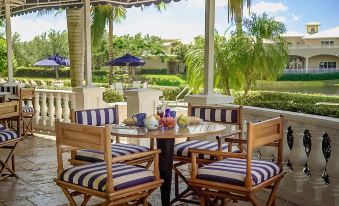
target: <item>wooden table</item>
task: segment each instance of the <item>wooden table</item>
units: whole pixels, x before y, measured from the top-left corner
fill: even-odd
[[[6,102],[7,96],[12,94],[8,92],[0,92],[0,102]]]
[[[234,126],[225,124],[207,122],[203,122],[197,125],[191,125],[186,128],[181,128],[177,127],[174,129],[161,129],[150,131],[145,128],[131,127],[127,127],[113,126],[111,134],[115,136],[134,138],[152,138],[156,139],[157,143],[157,148],[161,149],[161,153],[159,157],[159,165],[160,175],[164,182],[160,189],[161,189],[161,200],[163,206],[170,206],[170,199],[172,179],[172,169],[174,152],[175,138],[180,138],[210,136],[216,136],[222,134],[226,134],[231,132]]]

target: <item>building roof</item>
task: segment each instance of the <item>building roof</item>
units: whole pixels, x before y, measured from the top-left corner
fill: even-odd
[[[313,34],[309,34],[304,36],[304,39],[313,39],[330,38],[339,38],[339,26],[331,29],[326,30]]]
[[[305,35],[303,33],[294,31],[289,31],[284,34],[282,35],[285,37],[304,37]]]
[[[20,15],[37,11],[56,9],[78,8],[82,7],[84,3],[83,0],[67,0],[63,1],[59,0],[0,0],[0,19],[5,17],[5,2],[9,2],[11,6],[11,15],[13,16]],[[126,8],[135,7],[149,6],[152,4],[160,4],[161,2],[168,3],[173,2],[171,1],[177,2],[182,0],[90,0],[92,6],[93,5],[110,4],[114,6],[122,6]]]
[[[310,26],[314,25],[318,26],[322,25],[318,22],[310,22],[305,24],[307,25],[305,26]]]

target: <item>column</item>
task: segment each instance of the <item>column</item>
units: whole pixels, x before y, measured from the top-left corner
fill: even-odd
[[[309,58],[305,58],[305,65],[306,73],[310,72],[309,71]]]
[[[90,7],[90,0],[84,0],[84,24],[85,44],[85,56],[86,76],[86,85],[87,87],[91,87],[92,85],[92,68],[91,43],[91,26]]]
[[[6,26],[6,32],[7,50],[7,59],[8,77],[8,82],[11,83],[13,82],[13,70],[12,53],[12,41],[11,24],[11,17],[10,15],[11,11],[10,4],[6,3],[5,8]]]
[[[215,10],[215,0],[206,0],[205,9],[205,63],[204,68],[205,72],[204,87],[204,93],[205,95],[209,95],[213,94],[214,70],[214,42]]]

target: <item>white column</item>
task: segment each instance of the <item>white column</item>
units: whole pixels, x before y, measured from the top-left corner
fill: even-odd
[[[63,99],[63,118],[65,123],[69,123],[71,122],[70,117],[69,99],[69,94],[64,94]]]
[[[50,127],[54,126],[55,116],[54,118],[55,114],[55,110],[54,99],[54,94],[52,93],[50,93],[48,99],[48,110],[49,122],[49,126],[52,126]]]
[[[41,109],[42,121],[42,125],[45,126],[46,126],[46,122],[48,118],[47,115],[48,110],[47,103],[47,95],[46,93],[42,93],[41,96]]]
[[[205,72],[204,87],[204,93],[205,95],[209,95],[213,94],[214,71],[214,40],[215,18],[215,0],[206,0],[205,9],[205,63],[204,68]]]
[[[92,69],[91,42],[91,26],[90,7],[90,0],[84,0],[84,19],[85,23],[84,24],[85,44],[85,56],[86,76],[86,85],[87,87],[91,87],[92,85]]]
[[[13,82],[13,70],[12,53],[12,40],[11,23],[11,19],[10,12],[11,12],[10,8],[10,4],[8,4],[6,3],[5,7],[6,25],[6,32],[7,50],[7,60],[8,78],[8,82],[11,83]]]
[[[35,120],[36,124],[39,124],[39,121],[41,117],[40,114],[40,94],[39,92],[35,92],[35,100],[34,107],[36,108],[34,108],[36,112],[35,115]]]
[[[305,58],[305,65],[306,73],[310,72],[309,71],[309,58]]]

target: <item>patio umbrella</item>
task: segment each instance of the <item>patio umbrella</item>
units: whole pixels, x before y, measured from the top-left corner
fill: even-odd
[[[141,66],[145,65],[146,62],[140,58],[137,57],[130,54],[126,54],[126,55],[119,57],[108,62],[107,65],[114,66],[127,66],[129,68],[131,66]]]
[[[60,78],[59,77],[59,75],[58,71],[59,67],[64,66],[68,66],[70,65],[70,61],[67,59],[61,56],[57,55],[54,55],[39,61],[32,65],[35,65],[33,66],[48,67],[53,67],[55,69],[56,75],[56,79]]]

